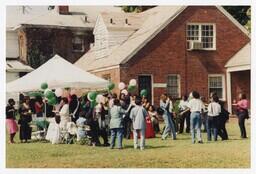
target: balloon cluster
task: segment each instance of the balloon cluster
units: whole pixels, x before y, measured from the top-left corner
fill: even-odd
[[[129,82],[129,86],[128,84],[127,89],[126,88],[125,90],[126,86],[124,82],[120,82],[118,86],[118,88],[122,91],[120,92],[126,95],[127,95],[129,91],[131,93],[136,91],[136,87],[137,83],[135,79],[131,79]]]
[[[87,96],[88,100],[90,101],[91,107],[92,108],[94,108],[95,107],[97,103],[96,102],[97,92],[96,91],[92,91],[88,93]]]
[[[59,89],[55,91],[55,94],[52,90],[48,89],[48,84],[46,83],[42,83],[41,85],[41,89],[44,90],[44,97],[46,97],[48,101],[49,106],[50,105],[54,105],[57,104],[57,100],[56,96],[57,96],[56,94],[60,95],[58,94],[60,94],[60,90]]]

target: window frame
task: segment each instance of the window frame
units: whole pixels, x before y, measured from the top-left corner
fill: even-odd
[[[172,76],[176,76],[177,78],[177,86],[178,90],[177,88],[178,96],[174,98],[180,98],[181,96],[181,79],[180,74],[168,74],[167,77],[166,89],[167,91],[166,90],[167,94],[168,95],[172,95],[170,96],[175,97],[173,95],[169,94],[169,89],[168,91],[169,84],[168,86],[169,77]],[[172,87],[171,85],[170,87]]]
[[[210,77],[221,77],[222,79],[222,97],[223,98],[219,97],[220,100],[225,101],[226,101],[226,90],[225,75],[223,74],[209,74],[208,77],[208,93],[210,97]]]
[[[214,23],[187,23],[186,26],[186,40],[187,42],[191,41],[195,41],[202,42],[202,25],[212,25],[213,27],[213,47],[211,48],[202,48],[202,50],[216,50],[216,24]],[[197,30],[199,30],[199,34],[198,36],[199,40],[188,40],[188,35],[187,30],[188,32],[188,26],[191,25],[198,25],[199,29]]]
[[[84,43],[85,43],[84,39],[84,35],[79,34],[75,34],[74,36],[73,34],[72,41],[72,51],[75,52],[84,52],[85,51],[85,47]],[[82,43],[81,42],[82,46],[82,48],[83,49],[79,50],[74,49],[73,44],[74,46],[74,40],[77,38],[81,39]]]

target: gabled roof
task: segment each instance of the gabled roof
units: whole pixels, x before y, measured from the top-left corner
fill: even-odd
[[[34,70],[34,69],[29,66],[24,64],[16,59],[11,59],[6,60],[6,71],[9,72],[30,72]]]
[[[170,22],[181,12],[186,8],[183,6],[159,6],[154,8],[153,8],[142,13],[143,22],[144,21],[139,29],[123,43],[112,50],[110,56],[100,59],[96,59],[95,54],[93,48],[79,59],[75,64],[80,67],[85,69],[90,71],[91,70],[118,65],[126,62],[130,58],[139,50]],[[79,64],[83,65],[83,67],[80,66]]]
[[[32,26],[49,27],[67,27],[67,28],[71,27],[86,28],[93,29],[96,19],[97,15],[101,12],[113,12],[121,12],[121,7],[105,6],[69,6],[70,15],[59,15],[58,11],[56,6],[54,10],[47,10],[47,6],[30,6],[32,10],[31,10],[26,14],[22,14],[21,6],[7,6],[6,24],[7,30],[14,30],[22,25]],[[85,16],[87,16],[87,22],[85,22]]]
[[[75,64],[80,67],[85,69],[89,71],[98,70],[106,68],[115,66],[126,63],[131,58],[142,48],[152,39],[163,29],[183,11],[188,6],[158,6],[153,8],[142,13],[141,16],[144,22],[137,31],[133,34],[124,42],[120,45],[115,47],[114,49],[110,50],[110,56],[99,59],[96,59],[94,50],[92,49],[81,57]],[[238,27],[242,31],[249,37],[249,32],[230,15],[222,8],[224,7],[217,6],[218,9]]]
[[[85,22],[85,15],[79,14],[71,15],[73,14],[67,15],[59,15],[57,12],[53,11],[49,11],[49,12],[37,17],[27,21],[21,22],[20,25],[31,26],[51,27],[56,27],[71,28],[88,28],[93,29],[94,23],[89,22]]]
[[[226,64],[225,67],[229,68],[243,66],[250,66],[251,64],[251,43],[247,43],[244,47],[237,52]]]
[[[144,13],[134,13],[116,12],[103,12],[99,15],[103,18],[104,23],[108,30],[138,30],[141,26],[146,16]],[[111,18],[113,23],[110,22]],[[128,23],[126,25],[126,19]]]

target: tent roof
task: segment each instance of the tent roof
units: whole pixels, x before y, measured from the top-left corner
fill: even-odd
[[[251,54],[250,52],[251,48],[251,44],[249,43],[247,44],[241,49],[229,60],[225,66],[226,67],[228,68],[235,67],[250,65],[251,63]]]
[[[62,88],[71,87],[75,88],[92,89],[94,90],[99,89],[103,89],[107,87],[108,81],[104,80],[77,67],[67,61],[58,55],[55,56],[35,70],[20,78],[7,84],[6,89],[7,92],[24,92],[35,91],[40,90],[40,87],[43,82],[47,82],[49,89]]]

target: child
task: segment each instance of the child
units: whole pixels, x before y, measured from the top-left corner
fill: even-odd
[[[158,133],[160,131],[159,124],[159,120],[157,116],[157,114],[153,105],[150,105],[149,108],[148,113],[151,119],[153,127],[155,133]]]
[[[179,133],[183,133],[184,129],[184,123],[186,119],[186,133],[189,133],[190,131],[190,112],[187,112],[181,115],[180,125],[180,128]],[[182,100],[180,100],[178,107],[179,108],[179,112],[181,113],[187,109],[188,107],[188,98],[185,94],[182,98]]]
[[[83,138],[85,138],[85,132],[86,134],[85,129],[86,128],[84,128],[86,120],[85,118],[85,114],[82,112],[80,112],[79,117],[76,122],[77,128],[77,141],[79,141]]]
[[[203,125],[203,132],[207,132],[207,109],[208,103],[207,105],[206,98],[203,96],[200,97],[200,98],[203,103],[205,107],[205,109],[206,110],[202,111],[201,117],[202,123],[201,128]]]

